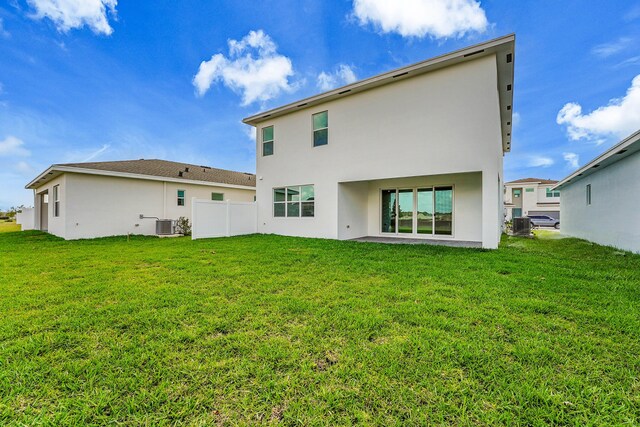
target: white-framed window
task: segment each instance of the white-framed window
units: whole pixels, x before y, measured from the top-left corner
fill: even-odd
[[[315,194],[313,185],[303,185],[299,186],[293,186],[273,188],[273,217],[315,217]]]
[[[223,201],[224,199],[224,193],[212,192],[211,195],[211,200],[214,201]]]
[[[265,156],[274,155],[274,126],[269,126],[261,129],[262,143],[262,155]]]
[[[586,203],[587,205],[591,205],[591,184],[587,184],[586,187]]]
[[[313,146],[315,147],[329,144],[328,143],[328,111],[324,111],[312,115],[313,127]]]
[[[60,215],[60,196],[59,185],[55,185],[54,187],[53,185],[53,216],[55,217],[59,217]]]
[[[436,186],[434,187],[402,188],[385,189],[381,190],[381,233],[425,235],[453,235],[454,186]]]
[[[179,190],[181,189],[177,190],[177,206],[185,206],[185,195],[186,191],[184,190]]]

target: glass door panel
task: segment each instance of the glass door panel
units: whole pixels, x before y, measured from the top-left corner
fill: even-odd
[[[396,190],[382,190],[382,204],[382,219],[381,223],[382,227],[381,232],[396,233]]]
[[[426,189],[417,189],[417,234],[433,234],[433,189],[430,188]]]
[[[452,221],[453,199],[453,191],[452,187],[435,187],[435,213],[434,217],[435,227],[435,234],[446,235],[452,235]]]
[[[414,202],[413,189],[398,190],[398,233],[413,233],[413,220]]]

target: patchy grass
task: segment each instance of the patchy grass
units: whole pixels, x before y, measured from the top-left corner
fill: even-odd
[[[0,221],[0,233],[7,232],[14,232],[19,231],[21,230],[21,226],[17,224],[13,221]]]
[[[391,245],[266,236],[252,236],[195,241],[133,237],[68,242],[37,232],[0,234],[0,313],[0,425],[237,425],[275,423],[290,425],[634,425],[640,422],[640,257],[574,239],[532,239],[504,238],[498,252],[430,246]]]

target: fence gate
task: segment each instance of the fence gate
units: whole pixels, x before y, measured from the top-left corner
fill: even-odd
[[[213,201],[193,198],[192,201],[192,239],[233,236],[237,235],[252,234],[257,232],[257,207],[256,202]]]

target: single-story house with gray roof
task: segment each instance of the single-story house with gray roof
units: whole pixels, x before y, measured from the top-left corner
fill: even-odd
[[[35,211],[34,227],[66,239],[78,239],[130,234],[152,235],[156,233],[156,219],[169,219],[176,220],[180,217],[191,218],[191,199],[224,200],[243,202],[253,202],[255,197],[255,175],[204,166],[153,159],[81,163],[54,164],[36,177],[25,188],[33,190]]]
[[[599,244],[611,246],[640,254],[640,129],[559,182],[553,189],[560,190],[561,198],[562,233],[567,235],[592,241]]]

